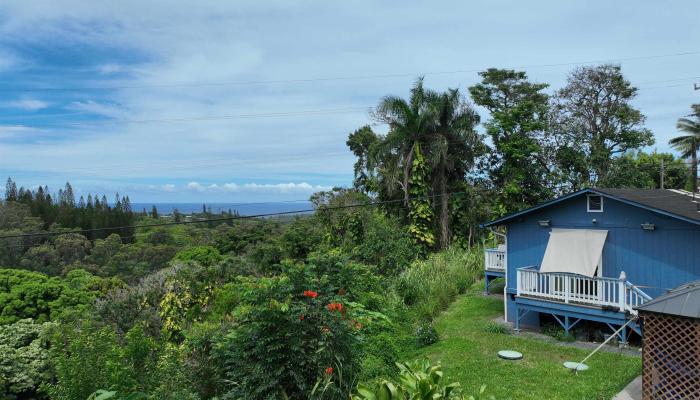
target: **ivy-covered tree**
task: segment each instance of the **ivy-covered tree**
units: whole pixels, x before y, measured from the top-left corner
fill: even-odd
[[[412,166],[409,180],[410,184],[409,205],[409,218],[410,224],[408,229],[413,238],[415,243],[422,248],[424,252],[432,248],[435,243],[435,239],[433,231],[433,221],[434,217],[429,194],[430,193],[428,180],[430,172],[428,168],[424,157],[421,151],[420,145],[414,147],[414,155],[412,158]]]

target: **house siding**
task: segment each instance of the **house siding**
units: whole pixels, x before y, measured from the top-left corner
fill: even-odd
[[[602,276],[617,278],[623,270],[628,280],[653,297],[689,281],[700,279],[700,226],[605,197],[603,212],[587,212],[586,193],[521,216],[507,224],[508,293],[512,295],[516,293],[517,268],[540,264],[543,258],[551,228],[606,229],[608,234],[603,251]],[[511,322],[515,315],[512,296],[508,296],[508,316]],[[641,230],[640,223],[653,223],[657,228],[653,231]],[[545,228],[538,225],[539,220],[549,220],[552,226]],[[531,318],[524,323],[537,324],[536,318]]]

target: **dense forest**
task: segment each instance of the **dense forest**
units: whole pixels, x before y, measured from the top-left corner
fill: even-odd
[[[654,144],[654,136],[644,125],[644,115],[632,105],[636,91],[617,65],[602,65],[574,69],[564,87],[548,94],[548,85],[530,81],[524,71],[489,69],[480,73],[481,81],[464,93],[457,89],[433,91],[419,78],[406,99],[390,95],[380,100],[367,123],[348,135],[347,146],[356,157],[353,186],[313,194],[314,214],[288,218],[244,218],[232,212],[214,216],[205,209],[183,222],[182,216],[132,211],[129,196],[76,198],[69,183],[56,194],[44,186],[26,190],[9,178],[0,208],[0,376],[0,399],[279,399],[336,398],[373,399],[395,386],[406,393],[423,384],[444,398],[460,399],[479,389],[448,390],[427,378],[416,385],[420,374],[404,374],[410,367],[434,371],[429,364],[399,364],[412,350],[439,340],[432,319],[482,277],[482,246],[493,242],[492,234],[479,228],[479,223],[588,186],[659,188],[696,188],[697,143],[700,138],[700,105],[693,106],[694,116],[678,121],[683,135],[671,142],[683,156],[641,150]],[[388,128],[386,135],[373,130],[377,123]],[[483,121],[477,105],[489,113]]]

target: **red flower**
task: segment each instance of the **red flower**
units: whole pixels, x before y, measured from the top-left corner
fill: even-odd
[[[332,302],[334,303],[330,303],[327,305],[327,309],[330,311],[336,311],[342,313],[344,312],[343,304],[342,303],[338,303]]]
[[[327,367],[325,370],[325,375],[327,376],[332,375],[334,371],[332,367]]]
[[[299,318],[300,321],[303,321],[305,317],[304,315],[300,315]]]
[[[310,290],[307,290],[303,292],[303,294],[305,297],[316,298],[318,295],[318,293],[314,291]]]

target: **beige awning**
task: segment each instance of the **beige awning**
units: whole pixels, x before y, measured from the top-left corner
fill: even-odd
[[[541,265],[540,272],[561,272],[578,274],[593,277],[597,267],[600,263],[604,244],[607,236],[607,230],[575,229],[569,229],[553,228],[550,234],[550,236]]]

